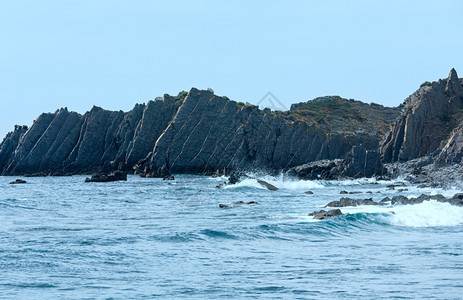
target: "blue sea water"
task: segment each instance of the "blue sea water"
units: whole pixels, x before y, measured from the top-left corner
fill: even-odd
[[[101,183],[84,183],[85,176],[24,178],[29,182],[23,185],[8,185],[15,177],[0,177],[0,299],[9,299],[264,299],[461,299],[463,294],[463,208],[433,201],[413,206],[360,207],[340,208],[345,215],[322,221],[315,221],[307,214],[340,197],[340,190],[365,192],[349,197],[381,199],[398,193],[385,187],[392,182],[377,182],[373,180],[333,181],[300,181],[282,177],[264,179],[281,189],[270,192],[252,179],[221,189],[214,188],[225,178],[179,175],[174,182],[130,176],[127,182]],[[461,191],[460,186],[448,190],[411,188],[404,195],[414,196],[439,193],[449,196]],[[244,205],[231,204],[237,201],[257,201],[257,204]],[[231,208],[219,208],[219,203],[228,204]],[[304,194],[308,190],[313,191],[313,195]]]

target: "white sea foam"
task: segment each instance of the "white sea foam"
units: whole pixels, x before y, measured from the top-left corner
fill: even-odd
[[[224,188],[250,187],[258,188],[263,189],[267,189],[258,183],[258,179],[265,181],[275,186],[280,189],[285,190],[297,190],[306,191],[310,189],[317,189],[324,188],[324,185],[317,181],[302,180],[291,178],[281,175],[277,177],[267,176],[261,176],[253,174],[246,174],[251,178],[246,178],[234,185],[229,185]]]
[[[463,225],[463,207],[455,206],[448,203],[443,203],[433,200],[431,201],[425,201],[421,204],[409,205],[402,205],[383,207],[385,206],[365,206],[342,208],[341,209],[343,213],[377,213],[384,214],[379,218],[383,221],[392,225],[410,227],[423,227],[446,226],[452,226]]]
[[[393,225],[415,227],[448,226],[455,226],[463,224],[463,207],[454,206],[448,203],[442,203],[435,201],[426,201],[422,203],[415,205],[394,206],[394,214],[392,214],[386,219]]]

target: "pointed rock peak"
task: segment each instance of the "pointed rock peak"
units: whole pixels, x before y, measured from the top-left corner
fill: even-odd
[[[450,81],[452,81],[457,80],[458,82],[458,76],[456,70],[453,68],[452,68],[449,74],[448,79]]]
[[[446,92],[451,92],[457,94],[459,94],[463,92],[463,87],[461,84],[457,74],[454,68],[452,68],[452,69],[447,80],[446,88]]]
[[[104,109],[98,106],[94,105],[91,110],[90,112],[97,112],[102,110]]]

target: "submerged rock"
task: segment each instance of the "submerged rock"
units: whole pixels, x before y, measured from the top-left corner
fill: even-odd
[[[11,184],[24,184],[27,182],[24,180],[20,179],[16,179],[15,181],[8,183]]]
[[[120,171],[116,171],[116,172],[109,174],[98,174],[94,175],[90,178],[86,178],[84,182],[106,182],[123,181],[127,181],[127,173]]]
[[[373,201],[372,198],[364,199],[341,198],[339,201],[333,201],[328,203],[325,207],[344,207],[351,206],[370,205],[379,205],[379,203]]]
[[[174,176],[169,174],[169,175],[163,177],[163,180],[175,180],[175,177]]]
[[[332,209],[334,210],[324,211],[326,210],[315,211],[311,213],[308,214],[308,216],[313,216],[313,218],[318,220],[322,220],[337,216],[343,215],[343,214],[340,209]]]
[[[232,203],[234,205],[232,206],[224,204],[219,204],[219,208],[229,208],[241,205],[247,205],[258,204],[258,202],[254,201],[247,201],[249,202],[241,201],[237,201]]]

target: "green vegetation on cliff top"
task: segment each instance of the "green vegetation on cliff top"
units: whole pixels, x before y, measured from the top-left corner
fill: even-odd
[[[396,107],[392,108],[373,103],[369,104],[358,101],[345,99],[338,96],[327,96],[313,99],[313,100],[292,105],[290,111],[281,113],[287,118],[293,118],[299,121],[315,125],[329,132],[335,133],[356,135],[357,134],[363,134],[373,136],[382,136],[389,130],[391,125],[400,113],[400,109]]]

